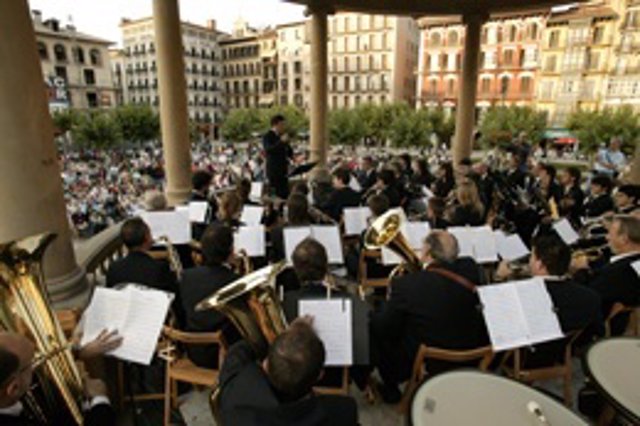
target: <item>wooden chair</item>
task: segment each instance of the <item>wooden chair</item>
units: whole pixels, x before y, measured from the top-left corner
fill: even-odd
[[[472,361],[478,361],[478,368],[483,371],[487,370],[493,358],[494,354],[491,346],[487,346],[468,350],[451,350],[429,347],[423,344],[419,348],[415,358],[411,375],[407,383],[401,400],[396,408],[399,413],[405,414],[409,407],[413,394],[428,373],[426,365],[428,359],[458,363],[464,363]]]
[[[638,313],[636,307],[632,307],[626,306],[618,302],[613,305],[611,310],[605,321],[605,337],[611,337],[611,324],[614,318],[627,312],[629,315],[628,323],[625,331],[623,334],[634,336],[638,336]]]
[[[563,380],[563,396],[566,407],[572,407],[572,360],[573,344],[580,335],[583,330],[579,330],[570,333],[567,335],[562,363],[549,366],[533,368],[528,369],[523,367],[522,348],[516,349],[507,353],[501,364],[501,368],[509,377],[527,384],[530,384],[534,382],[559,378]],[[509,360],[513,355],[513,361],[511,365],[508,364]]]
[[[339,386],[332,387],[328,386],[318,386],[314,387],[314,391],[319,394],[330,395],[348,395],[349,393],[350,376],[349,375],[349,367],[345,366],[342,369],[342,377],[341,382]]]
[[[380,261],[382,257],[381,250],[376,250],[362,249],[359,259],[358,268],[358,282],[360,294],[362,298],[368,288],[387,288],[389,284],[389,280],[388,277],[378,278],[372,278],[367,276],[367,260]]]
[[[188,345],[205,345],[216,344],[220,347],[217,365],[221,366],[228,346],[221,332],[185,332],[166,326],[163,330],[163,334],[170,343],[169,347],[165,356],[166,362],[164,405],[164,425],[170,425],[171,409],[177,409],[177,383],[182,382],[213,389],[217,385],[219,370],[198,367],[184,354],[180,353],[178,348],[179,344]]]

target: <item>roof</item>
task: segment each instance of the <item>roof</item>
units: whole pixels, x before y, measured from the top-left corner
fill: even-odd
[[[546,7],[544,8],[537,8],[524,11],[520,11],[497,13],[490,14],[489,20],[494,21],[522,18],[528,16],[547,15],[551,13],[551,7]],[[454,15],[450,16],[430,17],[424,17],[419,19],[418,24],[421,28],[426,28],[442,26],[458,25],[462,25],[463,23],[461,15]]]
[[[302,20],[300,21],[290,22],[277,25],[276,28],[277,30],[280,29],[291,27],[303,26],[306,25],[307,21],[308,20]]]
[[[228,34],[225,32],[217,29],[213,29],[205,25],[196,24],[191,22],[185,21],[181,21],[181,26],[191,27],[198,30],[212,32],[218,35],[222,36]],[[153,16],[146,17],[137,19],[122,18],[119,25],[121,29],[122,28],[129,26],[145,23],[153,21]]]
[[[548,21],[550,23],[558,23],[571,20],[590,18],[610,18],[614,19],[618,17],[618,15],[611,7],[600,4],[598,5],[581,5],[577,7],[557,12],[553,12]]]
[[[82,41],[86,41],[98,44],[109,45],[115,44],[115,42],[110,41],[103,39],[84,33],[73,30],[70,30],[65,27],[61,27],[59,31],[55,31],[48,27],[43,25],[34,25],[34,31],[37,36],[55,37],[56,38],[74,40]]]
[[[313,8],[315,6],[327,8],[333,11],[350,11],[376,14],[407,15],[417,17],[421,16],[436,15],[492,14],[502,12],[509,12],[550,7],[567,3],[567,0],[449,0],[445,1],[441,0],[360,0],[285,0],[285,1],[309,6]]]

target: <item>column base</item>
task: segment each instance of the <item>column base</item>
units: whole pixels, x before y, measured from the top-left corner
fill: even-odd
[[[191,188],[171,189],[165,189],[165,195],[167,199],[167,204],[172,207],[178,205],[184,204],[188,200],[191,193]]]
[[[88,304],[91,293],[91,290],[86,279],[85,271],[81,267],[77,266],[74,270],[69,273],[62,276],[46,280],[45,284],[54,308],[57,309],[83,308]]]

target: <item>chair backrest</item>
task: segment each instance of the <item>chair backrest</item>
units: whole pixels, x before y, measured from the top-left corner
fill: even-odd
[[[628,312],[629,316],[628,324],[626,328],[626,333],[634,336],[638,336],[638,326],[637,307],[632,307],[626,306],[620,302],[616,302],[612,307],[605,321],[605,337],[611,337],[611,325],[613,320],[619,316]]]
[[[389,283],[388,277],[378,278],[369,278],[367,272],[367,260],[379,261],[382,256],[380,250],[375,250],[363,249],[360,253],[358,268],[358,282],[361,287],[387,287]]]
[[[429,347],[423,344],[420,347],[414,362],[414,373],[422,372],[425,364],[429,359],[457,363],[464,363],[472,361],[478,361],[478,368],[483,371],[487,370],[493,358],[494,354],[491,345],[467,350],[452,350],[439,348]]]
[[[169,326],[163,326],[163,334],[171,343],[180,343],[188,345],[207,345],[216,344],[220,347],[219,354],[219,365],[222,365],[228,345],[221,331],[213,332],[185,332]]]

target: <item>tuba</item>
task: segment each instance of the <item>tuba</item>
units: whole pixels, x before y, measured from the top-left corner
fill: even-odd
[[[379,217],[374,221],[366,232],[364,238],[364,244],[367,249],[375,250],[383,247],[387,247],[401,257],[405,262],[398,266],[391,274],[392,277],[398,274],[402,269],[406,272],[416,272],[422,269],[422,263],[411,247],[402,232],[402,226],[406,220],[403,212],[398,209],[393,209]]]
[[[34,419],[42,424],[83,424],[82,403],[84,394],[82,377],[71,352],[71,346],[68,342],[53,310],[43,283],[42,266],[42,258],[45,250],[56,235],[49,233],[15,242],[0,244],[0,330],[21,334],[33,341],[41,367],[35,371],[34,382],[37,388],[27,393],[23,402]],[[66,420],[60,420],[63,415]]]

